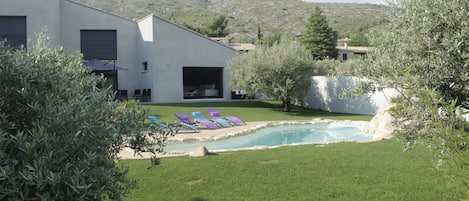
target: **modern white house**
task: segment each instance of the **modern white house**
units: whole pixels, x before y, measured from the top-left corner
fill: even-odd
[[[153,15],[149,15],[139,20],[134,21],[94,8],[69,0],[0,0],[0,39],[6,39],[12,46],[26,45],[27,39],[34,39],[36,33],[40,32],[46,28],[53,47],[61,46],[69,52],[83,54],[84,62],[102,64],[101,67],[91,66],[98,73],[104,73],[115,85],[120,94],[128,98],[136,97],[143,101],[156,103],[181,102],[192,100],[230,100],[232,92],[229,86],[230,74],[227,64],[230,59],[238,54],[237,50],[225,44],[217,42],[195,32]]]

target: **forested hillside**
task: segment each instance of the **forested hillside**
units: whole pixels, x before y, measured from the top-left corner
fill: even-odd
[[[294,0],[108,0],[104,1],[98,0],[75,0],[78,2],[122,16],[132,19],[138,19],[143,17],[152,13],[156,15],[180,24],[187,24],[193,27],[202,27],[212,20],[214,16],[221,15],[225,15],[229,20],[228,28],[231,36],[239,40],[247,40],[256,38],[258,28],[259,26],[264,36],[276,33],[281,33],[298,34],[303,32],[305,20],[309,17],[315,6],[319,6],[323,11],[330,23],[330,26],[339,32],[340,37],[344,37],[349,35],[354,32],[363,32],[377,26],[383,26],[388,16],[388,7],[382,5],[366,4],[311,3]]]

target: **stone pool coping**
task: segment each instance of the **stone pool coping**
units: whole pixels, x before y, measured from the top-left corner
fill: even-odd
[[[201,141],[210,141],[223,139],[241,135],[246,135],[252,133],[261,128],[280,125],[297,124],[306,124],[337,123],[355,125],[366,127],[370,124],[368,121],[335,120],[324,119],[314,119],[310,120],[299,120],[277,121],[261,121],[247,122],[247,124],[242,126],[236,126],[228,128],[210,129],[200,129],[200,132],[196,133],[191,130],[180,130],[178,134],[167,139],[167,144]],[[141,156],[135,156],[134,151],[125,146],[119,154],[122,159],[139,159],[152,157],[150,153],[142,153]],[[361,141],[345,141],[335,142],[333,143],[350,142],[358,142],[363,143],[377,141],[390,138],[391,137],[381,133],[373,133],[373,140]],[[261,149],[275,148],[285,146],[294,146],[298,144],[291,145],[282,145],[269,147],[267,146],[263,146],[230,150],[215,151],[218,152]],[[164,157],[185,156],[190,155],[190,153],[184,152],[171,152],[169,153],[162,153],[157,155],[157,157]],[[312,144],[322,145],[326,143],[308,143]]]

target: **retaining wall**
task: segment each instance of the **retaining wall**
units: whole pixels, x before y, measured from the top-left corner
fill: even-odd
[[[310,108],[323,110],[333,112],[360,114],[367,114],[372,115],[376,114],[379,109],[389,107],[391,97],[397,95],[396,91],[392,89],[387,89],[370,94],[362,96],[358,98],[347,98],[345,99],[341,98],[343,92],[346,88],[355,86],[359,79],[355,77],[346,77],[338,78],[322,76],[312,76],[311,88],[309,93],[307,96],[305,106]]]

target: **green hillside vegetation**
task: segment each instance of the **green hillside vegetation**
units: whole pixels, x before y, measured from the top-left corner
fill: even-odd
[[[91,0],[75,0],[78,2],[94,7],[131,19],[138,19],[150,14],[154,14],[182,25],[187,24],[193,27],[202,27],[211,22],[214,17],[221,15],[226,15],[229,21],[228,28],[231,35],[239,41],[251,41],[256,38],[259,24],[260,25],[263,35],[268,36],[277,33],[283,33],[296,35],[303,33],[305,22],[316,6],[320,7],[327,18],[331,27],[339,33],[339,37],[351,36],[357,33],[365,35],[368,30],[386,23],[389,8],[383,5],[365,4],[314,3],[303,2],[299,0],[181,0],[109,0],[105,1]]]

